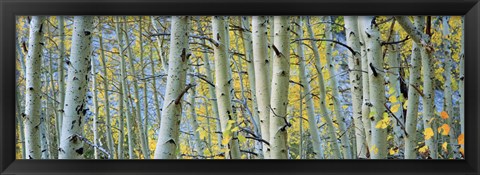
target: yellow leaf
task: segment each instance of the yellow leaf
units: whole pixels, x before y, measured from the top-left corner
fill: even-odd
[[[230,140],[230,135],[226,135],[225,137],[225,134],[222,140],[222,145],[226,146],[226,144],[227,146]]]
[[[441,113],[441,117],[442,119],[446,119],[450,117],[449,116],[447,112],[443,111]]]
[[[390,117],[389,119],[388,114],[384,113],[383,115],[383,119],[377,122],[376,126],[374,127],[378,129],[380,128],[383,129],[387,128],[390,123]]]
[[[235,132],[239,130],[239,127],[234,127],[236,128],[231,129],[231,132]]]
[[[407,106],[408,103],[408,100],[406,100],[403,105],[403,107],[406,111],[407,109],[408,104]]]
[[[396,103],[398,101],[395,95],[391,95],[389,98],[389,101],[392,103]]]
[[[391,110],[392,113],[396,113],[399,109],[401,105],[400,104],[396,104],[392,106],[390,110]]]
[[[448,152],[447,145],[448,147],[448,143],[446,142],[445,141],[442,145],[443,150],[446,152]]]
[[[458,144],[462,144],[463,146],[464,142],[464,134],[463,133],[459,135],[457,141],[458,139]]]
[[[390,148],[389,153],[391,155],[393,155],[399,152],[397,151],[400,149],[396,148]]]
[[[420,148],[419,149],[420,154],[421,153],[425,153],[429,150],[427,145],[424,146]]]
[[[434,135],[433,129],[431,128],[426,128],[424,132],[424,136],[425,140],[427,140],[431,139]]]
[[[460,151],[462,155],[466,155],[464,153],[464,148],[462,146],[459,150],[459,153]]]
[[[345,105],[341,107],[344,109],[347,109],[348,107],[349,106]]]
[[[450,128],[448,124],[443,124],[442,126],[438,128],[438,132],[442,134],[442,135],[446,135],[445,136],[449,134]]]
[[[238,138],[238,139],[240,143],[244,143],[246,140],[246,139],[243,135],[239,135]]]

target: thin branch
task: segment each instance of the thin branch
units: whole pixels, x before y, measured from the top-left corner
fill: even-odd
[[[352,52],[353,55],[360,54],[360,53],[354,50],[354,49],[347,45],[341,42],[334,40],[329,39],[325,39],[309,38],[300,38],[302,39],[297,39],[292,42],[292,43],[295,42],[306,40],[319,41],[323,41],[332,42],[340,45],[345,47],[346,48],[351,52]]]

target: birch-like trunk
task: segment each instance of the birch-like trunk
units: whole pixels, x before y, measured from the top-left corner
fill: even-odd
[[[91,68],[90,60],[92,35],[93,17],[91,16],[74,16],[74,29],[72,39],[72,43],[70,63],[68,66],[68,73],[66,90],[65,105],[64,107],[65,113],[62,126],[61,141],[59,151],[59,159],[79,159],[83,158],[84,149],[82,139],[78,136],[82,136],[84,118],[87,111],[85,104],[86,102],[85,96],[89,79],[89,75],[88,74]]]
[[[172,16],[170,52],[169,61],[167,82],[165,99],[163,104],[162,117],[158,139],[154,155],[154,159],[172,159],[176,158],[176,149],[179,143],[179,131],[180,119],[182,115],[182,110],[181,99],[183,95],[183,91],[185,87],[185,83],[188,59],[187,53],[188,51],[188,30],[189,26],[188,24],[189,16]]]
[[[343,159],[352,159],[352,154],[350,144],[350,140],[346,123],[345,117],[343,112],[341,109],[340,97],[338,87],[337,74],[335,69],[335,65],[332,54],[332,50],[334,43],[330,42],[326,44],[326,66],[330,76],[329,78],[329,82],[331,89],[334,111],[334,115],[337,122],[339,126],[339,133],[341,136],[340,140],[341,140],[343,151]],[[332,17],[326,17],[327,23],[325,26],[325,35],[326,39],[332,40],[333,36],[330,22],[332,22]]]
[[[262,139],[269,141],[270,134],[269,133],[270,121],[269,123],[270,111],[270,92],[269,69],[270,61],[268,55],[267,28],[268,20],[266,16],[252,16],[252,30],[253,36],[252,40],[253,46],[253,60],[255,72],[255,86],[258,108],[258,113],[260,120],[260,126],[262,135]],[[268,144],[263,144],[263,150],[264,158],[270,159],[270,148]]]
[[[128,102],[128,86],[126,80],[127,75],[126,72],[126,68],[124,54],[123,52],[119,53],[119,54],[121,61],[121,66],[120,64],[121,70],[120,74],[121,84],[122,89],[121,87],[122,100],[124,103],[126,108],[125,111],[127,125],[128,151],[129,159],[133,159],[134,158],[133,151],[134,144],[133,139],[133,133],[131,121],[130,106]],[[116,35],[119,49],[117,50],[121,51],[124,51],[123,38],[123,36],[121,32],[122,30],[120,26],[120,18],[116,16],[116,22],[117,22],[115,26],[116,31]],[[120,110],[123,111],[122,107]]]
[[[287,148],[287,129],[290,125],[287,119],[288,91],[289,87],[290,67],[290,55],[289,40],[290,30],[289,17],[285,16],[275,16],[274,19],[274,43],[272,46],[276,55],[273,59],[272,79],[271,90],[271,98],[270,102],[271,106],[270,119],[270,139],[271,159],[288,159]]]
[[[356,157],[362,159],[366,159],[367,149],[368,145],[367,144],[365,134],[365,130],[362,115],[362,98],[363,96],[361,64],[361,52],[359,36],[358,27],[357,21],[358,17],[350,16],[345,16],[344,19],[345,25],[345,29],[347,44],[352,47],[356,53],[354,54],[350,52],[349,53],[348,63],[349,67],[350,88],[352,95],[352,109],[354,124],[356,147]]]
[[[464,21],[464,17],[462,17],[462,22],[461,31],[462,35],[461,40],[460,58],[459,69],[460,69],[459,76],[459,81],[460,101],[460,118],[461,130],[461,134],[464,134],[465,129],[465,118],[464,120],[465,114],[465,92],[464,87],[465,87],[464,83],[465,75],[465,52],[464,54],[465,45],[464,38],[465,34]],[[462,147],[463,149],[463,144]]]
[[[40,16],[33,16],[30,24],[30,28],[28,46],[29,44],[28,51],[26,62],[26,78],[25,113],[23,121],[24,122],[25,138],[25,150],[27,159],[41,159],[41,151],[39,127],[41,123],[40,117],[41,109],[41,78],[40,80],[42,60],[41,62],[42,54],[42,47],[40,44],[44,35],[43,22],[46,17]]]
[[[363,38],[363,34],[359,33],[360,44],[361,54],[361,60],[362,82],[362,92],[363,96],[362,101],[362,119],[364,127],[367,146],[367,151],[370,152],[371,142],[372,129],[371,124],[372,123],[369,116],[370,114],[371,102],[370,104],[369,85],[369,81],[368,70],[369,68],[368,63],[367,52],[366,48],[365,39]],[[362,21],[359,21],[357,16],[357,20],[358,30],[360,32],[363,30],[363,26],[361,22]]]
[[[393,123],[394,147],[400,149],[404,144],[404,133],[402,128],[404,120],[403,111],[403,103],[400,96],[402,95],[400,87],[400,61],[399,59],[400,47],[396,44],[392,45],[389,45],[387,49],[387,57],[388,73],[388,82],[387,82],[389,90],[389,99],[394,100],[389,102],[391,102],[391,107],[396,105],[400,106],[397,111],[392,111],[395,116],[400,121],[398,121],[393,117],[391,117],[392,125]],[[391,38],[390,42],[399,41],[399,37],[397,33],[392,33],[390,38]]]
[[[302,42],[297,43],[297,51],[299,62],[300,82],[303,87],[303,99],[305,99],[307,114],[308,119],[310,136],[312,137],[313,153],[316,159],[321,159],[325,156],[322,148],[322,144],[318,128],[316,122],[310,122],[312,121],[316,121],[313,97],[312,95],[310,83],[311,76],[306,69],[306,63],[304,52],[304,46]],[[298,27],[296,32],[298,39],[302,39],[304,36],[304,32],[302,28],[303,26],[303,17],[299,15],[297,22]],[[302,124],[303,120],[304,119],[300,119]]]
[[[189,107],[190,119],[191,133],[193,133],[193,137],[194,147],[199,157],[203,157],[203,150],[205,149],[205,145],[201,139],[200,140],[200,135],[199,124],[197,120],[197,113],[195,108],[196,106],[196,92],[195,87],[191,87],[189,91],[188,98]],[[195,73],[195,68],[192,66],[190,69],[191,75],[188,82],[193,85],[197,84],[196,83],[194,75]],[[198,66],[198,61],[197,64]]]
[[[405,129],[407,133],[405,137],[405,159],[416,159],[417,157],[416,153],[417,139],[417,120],[418,114],[419,92],[415,88],[420,87],[420,76],[421,60],[420,49],[415,42],[413,43],[412,50],[409,73],[410,75],[408,83],[408,98],[406,118]]]
[[[382,122],[385,110],[384,102],[385,104],[385,82],[384,77],[382,53],[380,33],[377,24],[374,23],[374,16],[363,16],[358,18],[361,23],[362,28],[359,32],[362,34],[365,41],[368,61],[369,91],[374,93],[370,93],[370,101],[372,105],[371,110],[374,112],[369,112],[373,115],[372,122],[372,138],[370,150],[370,154],[372,159],[386,159],[387,153],[387,127],[376,127],[378,122]]]
[[[252,111],[252,115],[255,131],[258,137],[262,137],[261,127],[259,123],[260,119],[258,113],[258,106],[256,94],[255,79],[255,74],[253,54],[253,50],[252,31],[250,27],[250,22],[248,18],[244,16],[240,18],[240,23],[243,29],[241,33],[243,40],[243,47],[247,61],[247,71],[250,88],[251,99],[252,103],[252,107],[250,108]],[[264,159],[263,147],[262,142],[256,140],[255,145],[255,149],[257,150],[258,158],[260,159]]]
[[[63,106],[64,108],[65,94],[65,86],[64,79],[65,81],[64,68],[65,50],[65,42],[64,21],[64,16],[58,16],[58,24],[57,28],[59,29],[59,33],[58,33],[60,38],[59,47],[59,56],[57,64],[58,68],[58,72],[57,79],[59,90],[57,98],[58,103],[56,119],[57,129],[57,134],[58,146],[59,144],[60,136],[61,134],[62,122],[64,111]]]
[[[129,63],[130,67],[130,72],[133,78],[134,93],[135,113],[134,118],[133,116],[134,121],[137,125],[136,129],[138,130],[138,138],[140,141],[141,150],[145,159],[150,159],[149,147],[148,149],[146,138],[142,124],[141,113],[140,95],[139,94],[138,79],[136,78],[137,72],[135,67],[134,62],[135,57],[132,50],[132,47],[128,46],[127,45],[127,50]],[[126,32],[125,33],[125,39],[126,43],[130,44],[130,38],[128,34],[128,26],[125,22],[124,24],[124,28]],[[124,17],[124,21],[126,22],[127,21],[126,17]]]
[[[455,123],[452,122],[453,112],[453,101],[452,96],[453,98],[452,81],[452,65],[453,61],[452,56],[451,46],[450,39],[451,41],[450,32],[450,28],[448,22],[449,18],[444,16],[442,19],[442,23],[443,31],[442,29],[443,41],[443,49],[444,57],[444,74],[445,78],[444,89],[444,110],[449,116],[446,122],[451,128],[449,132],[449,141],[452,149],[450,149],[449,153],[452,153],[454,159],[457,158],[458,149],[455,145],[456,141],[455,129],[454,128]]]
[[[311,48],[312,46],[315,59],[315,67],[317,74],[317,79],[319,84],[318,89],[319,87],[320,111],[321,117],[325,117],[324,118],[326,122],[327,130],[328,137],[327,142],[331,142],[331,149],[333,153],[332,159],[340,159],[342,156],[340,150],[340,145],[338,144],[335,129],[332,118],[328,115],[328,111],[326,101],[326,92],[325,83],[322,70],[323,70],[323,66],[321,65],[319,52],[316,41],[310,40]],[[310,17],[307,20],[307,28],[310,38],[315,38],[315,34],[310,23]],[[317,121],[308,121],[311,122],[315,122],[315,126],[317,123]]]
[[[423,93],[424,95],[422,99],[423,111],[423,121],[425,130],[433,129],[433,136],[425,139],[426,146],[428,147],[430,157],[437,160],[437,147],[436,142],[437,132],[435,132],[435,128],[433,126],[434,122],[432,122],[436,114],[434,110],[435,108],[433,101],[434,100],[433,73],[433,58],[432,54],[434,52],[430,45],[430,38],[427,34],[423,33],[425,26],[425,17],[421,16],[414,16],[415,20],[416,26],[412,24],[408,17],[402,16],[395,17],[404,30],[405,30],[420,47],[420,51],[422,59],[423,88]]]
[[[93,95],[93,99],[92,97],[93,103],[93,113],[94,111],[93,121],[92,126],[93,124],[93,141],[94,145],[98,145],[98,126],[99,110],[98,103],[97,90],[96,67],[94,59],[91,59],[91,68],[92,84],[91,91]],[[94,159],[98,159],[98,150],[95,146],[94,149]],[[113,151],[110,146],[108,151]],[[107,129],[109,126],[111,125],[107,125]],[[109,95],[104,95],[107,96]]]

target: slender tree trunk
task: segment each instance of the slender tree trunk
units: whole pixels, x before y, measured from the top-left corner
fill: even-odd
[[[41,70],[42,46],[39,44],[42,40],[44,33],[42,30],[45,17],[39,16],[33,16],[30,25],[30,29],[28,46],[28,53],[26,63],[26,100],[24,121],[26,157],[28,159],[37,159],[41,158],[41,151],[39,127],[41,123],[40,117],[41,109],[41,84],[40,80]]]
[[[195,101],[196,96],[196,92],[195,87],[191,87],[189,91],[188,101],[190,104],[189,103],[190,120],[190,124],[192,128],[193,138],[195,151],[196,149],[198,157],[203,157],[203,150],[205,149],[205,145],[203,144],[203,140],[200,139],[199,124],[197,120],[197,113],[195,109],[196,105],[196,99]],[[189,76],[189,83],[193,85],[197,84],[196,83],[194,75],[195,73],[194,67],[193,66],[190,68],[192,76]]]
[[[408,83],[409,83],[408,88],[408,98],[406,118],[406,122],[405,127],[407,134],[405,138],[405,159],[416,159],[417,157],[416,153],[417,139],[417,121],[418,113],[419,93],[414,89],[420,87],[420,76],[421,60],[420,49],[415,42],[413,43],[412,50],[410,68],[410,75]]]
[[[324,153],[322,147],[323,144],[320,137],[319,132],[317,125],[316,120],[314,109],[314,104],[311,87],[309,82],[311,77],[306,69],[306,63],[304,52],[304,48],[303,43],[299,42],[297,45],[297,53],[299,58],[299,62],[300,82],[303,87],[303,99],[305,99],[306,108],[307,112],[309,127],[309,131],[312,138],[313,152],[316,159],[320,159],[324,158]],[[304,38],[304,32],[302,28],[303,26],[303,17],[299,15],[298,19],[297,24],[298,25],[296,33],[298,38],[300,39]],[[301,108],[300,113],[304,112]],[[303,122],[303,119],[300,119],[301,123]]]
[[[138,135],[142,152],[145,159],[150,159],[150,156],[148,147],[146,142],[146,138],[142,124],[141,115],[141,109],[140,100],[139,89],[138,85],[137,72],[135,67],[134,62],[135,57],[132,50],[132,47],[128,46],[127,47],[128,58],[130,65],[130,72],[133,78],[134,92],[135,111],[135,115],[134,120],[137,125]],[[125,39],[126,43],[130,43],[130,38],[129,40],[128,32],[125,32]],[[125,31],[128,31],[128,28],[126,22],[125,25]],[[124,17],[124,21],[127,21],[126,17]]]
[[[158,123],[160,123],[161,119],[161,109],[160,104],[158,99],[158,95],[157,88],[156,79],[153,79],[152,82],[152,86],[154,97],[154,101],[156,113],[155,112],[157,120],[158,118]],[[155,62],[153,58],[153,47],[151,47],[150,61],[151,63],[151,72],[154,73],[156,72],[155,66]]]
[[[124,159],[124,153],[123,155],[124,147],[124,115],[123,110],[124,106],[123,93],[123,88],[122,83],[119,83],[119,87],[120,93],[118,94],[119,104],[118,110],[119,116],[118,120],[119,126],[117,150],[117,159]]]
[[[405,136],[402,128],[404,120],[403,103],[401,98],[403,98],[400,87],[400,67],[399,58],[400,48],[396,45],[389,45],[387,49],[387,64],[389,68],[388,71],[388,82],[387,82],[389,90],[388,94],[390,102],[392,107],[395,106],[400,106],[397,111],[392,111],[395,116],[399,121],[392,117],[391,119],[393,126],[394,143],[394,147],[399,149],[405,144],[403,139]],[[390,42],[399,41],[398,34],[392,33]]]
[[[104,78],[103,79],[105,107],[106,123],[106,132],[107,142],[108,152],[109,150],[111,154],[114,154],[114,149],[115,147],[113,139],[112,131],[111,126],[112,128],[110,110],[109,95],[108,91],[109,91],[108,76],[106,60],[107,58],[105,57],[103,45],[103,38],[102,29],[100,29],[99,43],[100,47],[100,56],[103,67],[103,74]],[[122,101],[121,98],[120,101]]]
[[[326,104],[326,94],[325,83],[322,71],[323,69],[320,60],[320,56],[316,42],[312,40],[310,40],[311,47],[313,48],[313,51],[315,59],[315,68],[317,73],[317,77],[319,85],[320,112],[321,116],[325,119],[327,127],[327,131],[329,139],[328,138],[327,142],[331,142],[331,148],[333,152],[333,156],[331,156],[335,159],[340,159],[342,156],[340,151],[340,147],[337,141],[337,138],[334,125],[333,124],[332,118],[328,115],[328,110]],[[313,31],[312,26],[310,23],[310,19],[311,18],[307,17],[307,28],[310,38],[315,38],[315,35]],[[310,121],[308,122],[313,122],[318,123],[315,121]]]
[[[255,79],[255,72],[253,54],[253,46],[252,35],[249,18],[244,16],[240,18],[242,28],[241,33],[243,40],[243,47],[247,61],[247,71],[249,83],[252,104],[251,111],[254,123],[255,133],[260,137],[262,136],[261,127],[259,123],[260,119],[258,113],[258,106],[256,94]],[[260,141],[255,141],[255,147],[257,151],[258,157],[260,159],[264,159],[263,146]]]
[[[227,34],[225,22],[224,17],[220,16],[214,16],[212,20],[213,35],[214,39],[219,43],[214,49],[216,82],[215,82],[217,102],[218,106],[221,125],[221,129],[222,133],[232,133],[223,135],[230,135],[229,142],[224,146],[227,146],[228,151],[225,152],[227,158],[236,159],[240,159],[240,151],[238,143],[238,139],[232,139],[236,137],[236,132],[231,132],[231,128],[227,128],[229,122],[230,126],[236,123],[236,116],[232,109],[231,100],[231,79],[227,72],[230,72],[230,67],[228,63],[227,42],[226,38],[224,38]]]
[[[465,129],[465,118],[464,120],[465,114],[465,92],[464,87],[465,87],[464,83],[465,75],[465,55],[464,51],[465,47],[464,37],[465,35],[464,30],[465,32],[464,23],[464,17],[462,17],[462,24],[461,28],[462,34],[461,40],[460,58],[459,68],[460,70],[459,81],[460,101],[460,118],[461,130],[461,134],[464,134]],[[463,144],[462,147],[463,149]]]
[[[91,64],[92,70],[91,69],[92,83],[92,87],[91,91],[93,95],[93,110],[94,114],[93,119],[93,134],[94,138],[93,140],[95,145],[98,145],[98,127],[99,109],[98,105],[97,88],[97,84],[96,75],[97,75],[96,71],[96,67],[94,59],[91,60]],[[98,159],[98,151],[96,147],[94,147],[94,159]],[[108,151],[114,152],[113,151],[109,145]],[[107,128],[111,126],[109,125],[107,125]],[[109,95],[105,94],[106,97]],[[100,51],[103,52],[103,50]],[[105,79],[106,81],[106,76]]]
[[[285,16],[275,16],[274,19],[275,26],[274,31],[275,34],[273,48],[275,52],[275,56],[273,59],[272,82],[271,93],[271,98],[270,102],[271,106],[270,121],[270,137],[271,159],[288,159],[287,148],[287,127],[290,126],[286,117],[287,117],[288,92],[290,72],[290,61],[289,38],[290,30],[289,17]]]
[[[326,66],[330,76],[329,81],[330,86],[331,84],[331,91],[333,99],[334,113],[337,122],[339,126],[339,132],[341,136],[340,139],[342,144],[343,150],[343,159],[351,159],[352,157],[351,149],[350,144],[350,140],[346,123],[343,112],[341,109],[340,97],[338,88],[338,84],[336,76],[336,71],[334,65],[335,65],[332,54],[332,50],[334,43],[330,42],[326,44],[326,56],[327,64]],[[331,26],[330,22],[332,21],[331,17],[326,17],[328,20],[325,29],[325,33],[326,39],[333,40],[333,35],[331,30]]]
[[[363,30],[363,26],[361,21],[357,19],[357,21],[359,34],[361,53],[361,60],[362,82],[362,92],[363,96],[362,103],[362,119],[365,131],[365,135],[367,146],[367,150],[370,154],[371,140],[372,130],[370,116],[370,109],[371,105],[370,100],[369,81],[368,68],[369,70],[368,62],[366,46],[365,40],[362,33],[359,33]]]
[[[160,127],[160,130],[154,156],[155,159],[172,159],[176,158],[175,150],[180,142],[178,138],[179,134],[180,117],[182,116],[182,110],[181,101],[185,84],[188,59],[187,53],[188,49],[188,23],[189,17],[185,16],[172,16],[172,30],[170,49],[170,54],[169,61],[166,93],[162,113],[162,119]]]
[[[417,25],[415,28],[407,17],[402,16],[396,18],[399,23],[403,28],[412,38],[421,47],[420,51],[422,59],[423,88],[424,97],[422,99],[424,128],[426,131],[433,130],[433,137],[425,137],[425,141],[429,151],[431,158],[436,159],[438,155],[437,152],[436,139],[437,135],[434,129],[432,120],[433,120],[435,115],[434,111],[435,107],[433,102],[434,98],[433,77],[433,61],[431,61],[433,58],[432,54],[433,50],[430,45],[430,36],[424,33],[423,32],[425,28],[425,17],[421,16],[415,16]]]
[[[363,96],[361,64],[361,52],[359,36],[358,27],[357,21],[358,17],[350,16],[345,16],[344,19],[345,25],[345,29],[347,44],[355,50],[356,54],[350,53],[348,60],[349,67],[350,89],[352,93],[352,101],[353,115],[355,135],[356,147],[356,157],[362,159],[366,159],[367,149],[368,145],[367,145],[364,125],[362,115],[362,104]]]
[[[119,50],[120,51],[122,52],[118,54],[121,56],[121,74],[120,79],[121,77],[121,83],[122,99],[125,104],[126,107],[125,112],[127,124],[127,128],[128,136],[127,134],[128,142],[128,151],[129,159],[133,159],[134,157],[133,152],[134,146],[133,137],[134,133],[133,133],[131,121],[130,106],[128,102],[128,86],[126,80],[127,76],[126,73],[126,69],[125,60],[123,52],[124,51],[123,40],[123,36],[121,33],[120,21],[119,17],[116,17],[117,24],[116,25],[116,32]],[[125,109],[121,109],[121,111],[123,110]]]
[[[145,138],[145,145],[148,152],[148,157],[150,157],[150,151],[148,145],[149,144],[148,133],[149,118],[148,111],[149,107],[148,106],[148,95],[147,97],[148,90],[147,81],[145,71],[146,67],[144,61],[144,56],[143,37],[142,16],[139,16],[139,35],[140,55],[140,60],[142,72],[143,84],[143,88],[144,88],[143,92],[143,96],[144,100],[143,99],[144,105],[143,103],[144,111],[144,123],[143,127],[144,131],[143,131]]]
[[[57,63],[58,69],[58,74],[57,79],[59,90],[57,99],[58,103],[57,116],[56,123],[57,121],[57,131],[58,135],[57,141],[58,139],[58,145],[60,145],[60,141],[59,143],[61,133],[62,123],[62,122],[64,111],[63,106],[64,108],[65,94],[65,82],[64,84],[65,77],[64,72],[64,68],[65,50],[65,42],[64,21],[64,16],[58,16],[58,25],[60,41],[59,46],[59,58]]]
[[[453,154],[453,159],[457,158],[458,149],[456,149],[456,136],[454,127],[455,123],[452,122],[453,112],[453,102],[452,95],[453,97],[452,82],[452,61],[453,63],[452,54],[450,40],[451,40],[450,33],[450,28],[448,22],[449,18],[444,16],[442,19],[442,24],[443,30],[442,30],[444,50],[444,57],[445,55],[444,62],[445,66],[444,71],[445,78],[444,91],[444,110],[449,116],[446,122],[451,128],[449,132],[449,141],[452,149],[448,152]]]
[[[374,22],[375,17],[371,16],[363,16],[358,19],[362,24],[362,28],[360,31],[362,34],[365,41],[367,51],[367,55],[369,66],[368,70],[369,82],[369,88],[370,92],[376,92],[374,93],[370,93],[370,101],[372,105],[371,110],[374,112],[369,112],[373,115],[372,132],[372,139],[371,143],[370,154],[372,159],[386,159],[387,155],[387,127],[377,127],[379,122],[384,122],[385,100],[385,82],[383,72],[383,64],[381,44],[380,33],[378,27]]]
[[[270,61],[268,55],[268,49],[267,36],[264,34],[267,33],[267,22],[268,20],[266,16],[252,16],[252,30],[253,36],[252,40],[253,46],[253,60],[255,72],[255,82],[256,94],[258,106],[258,113],[260,120],[261,136],[263,140],[269,141],[270,134],[269,133],[270,121],[269,123],[270,111],[270,91],[269,70]],[[264,158],[270,159],[270,148],[268,144],[263,144],[263,150]]]
[[[83,158],[84,149],[83,148],[83,142],[79,136],[82,136],[83,124],[86,111],[85,106],[86,101],[85,96],[89,79],[88,73],[91,68],[90,62],[92,33],[93,17],[89,16],[74,16],[74,29],[72,39],[72,45],[70,63],[68,66],[68,73],[65,102],[65,115],[63,121],[62,127],[61,142],[59,150],[59,159],[78,159]]]

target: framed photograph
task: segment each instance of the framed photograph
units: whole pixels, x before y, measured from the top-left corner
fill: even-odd
[[[452,0],[380,1],[287,1],[222,1],[218,0],[142,1],[121,0],[111,1],[57,1],[1,0],[0,5],[1,16],[0,103],[0,174],[298,174],[479,174],[478,129],[478,89],[479,27],[480,5],[477,0],[457,1]]]

